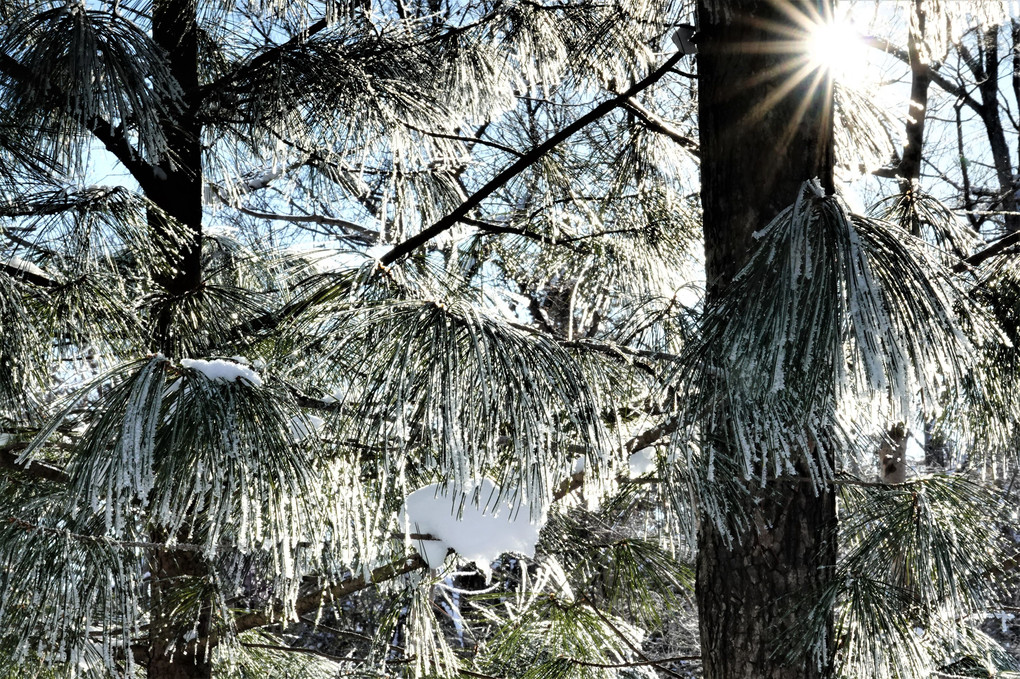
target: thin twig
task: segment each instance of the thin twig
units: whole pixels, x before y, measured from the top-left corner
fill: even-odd
[[[325,601],[337,599],[380,583],[414,571],[427,568],[427,564],[421,556],[415,554],[375,569],[367,577],[359,576],[348,578],[332,586],[297,599],[293,608],[298,616],[317,610]],[[268,625],[285,618],[285,608],[277,607],[270,611],[255,611],[241,614],[235,618],[233,628],[236,633]]]
[[[31,459],[24,463],[19,463],[20,451],[28,447],[28,442],[17,442],[0,447],[0,467],[26,474],[34,478],[50,481],[65,482],[69,481],[69,476],[63,469]]]
[[[700,661],[703,657],[697,654],[692,656],[678,656],[620,663],[599,663],[582,660],[567,656],[561,656],[561,658],[575,664],[584,666],[602,668],[621,668],[645,666],[655,666],[661,663],[695,661]]]

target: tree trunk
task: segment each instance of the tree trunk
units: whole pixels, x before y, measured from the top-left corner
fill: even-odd
[[[148,223],[164,254],[165,271],[156,273],[156,281],[168,294],[168,299],[156,304],[152,311],[152,335],[156,349],[168,356],[177,356],[180,344],[174,326],[175,307],[185,295],[200,294],[202,282],[201,248],[203,219],[201,133],[199,92],[197,0],[155,0],[153,7],[152,34],[155,42],[165,51],[170,69],[183,93],[182,109],[174,113],[173,106],[161,122],[167,142],[166,152],[157,160],[153,180],[143,185],[147,198],[155,205],[149,212]],[[211,625],[211,607],[208,587],[209,565],[197,552],[168,548],[151,557],[149,645],[147,679],[209,679],[213,671],[204,640],[208,639]],[[167,537],[158,527],[153,532],[153,542],[166,542]],[[172,238],[171,233],[180,234],[182,227],[185,238]],[[189,633],[201,643],[188,639]]]
[[[904,423],[897,423],[889,428],[879,449],[879,457],[880,477],[883,483],[890,484],[905,483],[907,470],[906,457],[906,450],[909,434]]]
[[[985,30],[978,39],[982,48],[975,64],[970,64],[976,78],[981,101],[980,116],[985,126],[1000,192],[999,197],[992,209],[1002,210],[1004,229],[1007,234],[1020,230],[1020,216],[1018,208],[1011,156],[1005,133],[999,116],[1000,112],[999,74],[998,25]]]
[[[199,102],[197,0],[158,0],[153,7],[153,39],[166,52],[170,68],[184,95],[182,111],[175,115],[167,115],[162,123],[167,142],[167,151],[158,161],[157,179],[145,185],[146,196],[158,209],[149,211],[149,223],[156,237],[164,240],[167,262],[173,269],[157,281],[172,295],[183,295],[197,290],[201,283],[202,191],[201,124],[198,117]],[[185,229],[187,236],[183,242],[166,238],[167,232],[175,227],[167,223],[169,218]]]
[[[831,17],[832,0],[801,0],[788,3],[748,0],[700,0],[698,8],[699,121],[708,309],[718,306],[735,275],[746,262],[753,244],[753,232],[765,226],[778,212],[795,201],[803,181],[818,178],[827,191],[832,191],[832,87],[827,73],[811,72],[796,80],[806,56],[790,35],[806,35],[795,17]],[[835,503],[831,488],[819,493],[809,484],[789,477],[769,481],[769,487],[746,499],[755,526],[729,540],[707,516],[700,524],[697,587],[704,672],[706,679],[811,679],[832,673],[832,614],[822,616],[820,632],[827,640],[822,658],[783,653],[803,635],[803,606],[831,577],[835,560]]]
[[[911,73],[911,89],[905,133],[905,143],[902,157],[897,173],[900,178],[900,190],[912,203],[916,198],[914,191],[918,188],[921,171],[925,124],[927,115],[930,80],[930,69],[928,57],[922,53],[927,19],[922,0],[914,0],[912,25],[908,38],[908,56]],[[916,237],[921,237],[921,225],[916,209],[911,208],[909,215],[909,231]]]
[[[198,553],[168,548],[155,554],[150,559],[150,611],[148,679],[210,679],[213,670],[208,658],[207,640],[211,637],[211,607],[207,593],[208,566]],[[197,595],[199,609],[182,605],[185,591],[189,593],[188,600]]]
[[[697,595],[704,676],[709,679],[807,679],[829,677],[832,673],[833,632],[831,612],[823,622],[826,653],[816,658],[797,647],[803,640],[812,592],[818,592],[833,571],[836,557],[835,532],[835,497],[830,491],[816,496],[810,484],[786,479],[776,481],[771,493],[761,493],[754,515],[754,526],[734,538],[740,542],[729,543],[711,520],[701,521],[697,573]]]

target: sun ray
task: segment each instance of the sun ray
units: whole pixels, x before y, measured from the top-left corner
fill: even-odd
[[[740,41],[726,45],[723,49],[746,55],[762,55],[761,67],[754,75],[734,84],[730,95],[735,99],[752,89],[761,92],[760,100],[745,116],[740,124],[752,124],[791,96],[803,99],[793,104],[790,125],[794,129],[804,118],[811,95],[818,88],[831,88],[837,79],[842,86],[855,87],[863,86],[867,76],[867,48],[850,21],[838,19],[809,2],[792,2],[788,0],[769,0],[783,18],[757,19],[747,23],[750,33],[760,35],[761,39]]]

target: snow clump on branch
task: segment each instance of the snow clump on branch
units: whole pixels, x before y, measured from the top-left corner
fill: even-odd
[[[240,363],[221,359],[208,360],[194,359],[182,359],[180,363],[182,367],[201,373],[209,380],[234,381],[241,379],[245,379],[252,385],[257,387],[262,386],[263,382],[259,374],[249,366]]]
[[[525,502],[513,502],[502,496],[498,485],[487,477],[465,487],[460,493],[451,493],[441,484],[432,484],[410,493],[405,500],[404,510],[405,530],[410,534],[426,535],[433,539],[420,538],[413,543],[431,569],[441,568],[449,550],[456,552],[464,561],[473,562],[488,580],[491,574],[491,562],[508,552],[533,558],[540,531],[545,522],[545,513],[536,522],[531,519],[529,508]]]

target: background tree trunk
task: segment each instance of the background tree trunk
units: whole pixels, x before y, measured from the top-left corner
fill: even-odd
[[[832,87],[827,74],[812,72],[795,84],[794,80],[807,55],[790,38],[804,30],[792,16],[817,19],[831,15],[832,2],[825,0],[779,3],[749,0],[701,0],[698,9],[699,117],[708,309],[719,304],[735,274],[745,264],[753,244],[753,232],[765,226],[778,212],[794,202],[805,180],[818,178],[827,191],[832,192]],[[786,656],[780,648],[798,640],[803,612],[796,609],[828,581],[835,563],[835,501],[832,492],[817,492],[810,484],[787,478],[770,482],[770,487],[745,499],[754,526],[730,541],[707,516],[700,522],[697,591],[704,672],[707,679],[809,679],[832,674],[832,615],[822,622],[828,650],[825,657]]]

